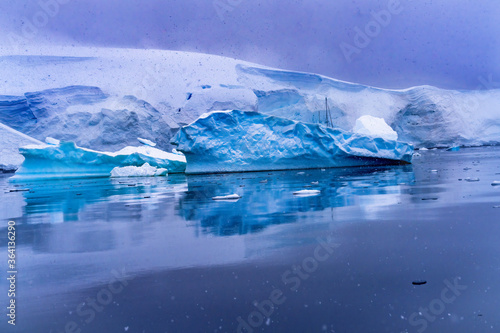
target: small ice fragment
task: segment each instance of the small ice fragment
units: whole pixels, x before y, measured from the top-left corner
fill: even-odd
[[[500,181],[493,181],[491,185],[494,186],[500,186]]]
[[[232,195],[221,196],[217,196],[212,198],[212,200],[238,200],[242,197],[237,194],[230,194]]]
[[[268,181],[266,178],[265,180],[261,180],[260,183],[267,183]]]
[[[432,170],[429,172],[437,173],[438,171],[439,170],[434,170],[436,169]]]
[[[321,193],[319,190],[302,190],[294,192],[293,191],[293,195],[304,196],[308,196],[317,195]]]
[[[478,182],[481,180],[478,178],[471,178],[469,177],[465,179],[465,181],[470,182]]]
[[[445,150],[450,151],[459,151],[460,149],[460,147],[459,146],[456,146],[448,148]]]
[[[321,169],[322,172],[325,172],[327,170],[325,169]]]
[[[318,185],[319,183],[319,181],[314,181],[310,183],[313,185]]]
[[[138,141],[139,141],[145,145],[153,147],[157,146],[155,145],[157,144],[149,140],[137,137]]]
[[[60,140],[58,140],[54,138],[50,137],[46,137],[45,142],[48,144],[52,145],[56,145],[56,146],[60,144]]]
[[[303,175],[306,173],[304,172],[297,172],[297,175]]]
[[[419,148],[420,151],[427,151],[428,149],[424,147],[423,148]]]

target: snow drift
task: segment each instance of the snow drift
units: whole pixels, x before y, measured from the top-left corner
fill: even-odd
[[[410,163],[413,155],[413,147],[405,143],[351,133],[337,128],[329,128],[319,125],[303,123],[256,112],[233,111],[214,112],[203,115],[193,123],[180,129],[172,143],[178,146],[177,149],[185,154],[187,161],[186,173],[204,173],[279,170],[376,165]]]

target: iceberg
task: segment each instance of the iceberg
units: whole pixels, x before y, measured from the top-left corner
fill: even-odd
[[[186,174],[279,170],[381,165],[390,164],[404,164],[411,163],[413,152],[413,146],[407,143],[359,135],[336,128],[330,128],[315,124],[304,123],[251,111],[232,110],[215,112],[204,114],[194,122],[181,128],[172,141],[179,151],[183,152],[187,160]]]
[[[18,149],[25,159],[21,167],[11,179],[13,181],[21,181],[39,179],[66,178],[99,177],[110,177],[113,169],[117,167],[142,167],[146,164],[157,169],[166,169],[170,173],[183,173],[187,164],[184,156],[170,153],[149,146],[133,147],[126,147],[116,152],[102,152],[79,147],[73,142],[61,141],[59,145],[36,145],[28,146]],[[115,174],[121,173],[115,169]]]
[[[353,132],[358,134],[370,136],[383,138],[387,140],[398,140],[398,134],[387,124],[383,118],[374,117],[372,116],[366,115],[357,119]]]
[[[42,142],[35,139],[17,131],[5,125],[0,123],[0,172],[12,172],[17,170],[24,160],[23,156],[18,151],[19,147],[26,145],[43,145]]]
[[[168,170],[164,168],[159,168],[151,166],[147,163],[139,167],[135,166],[117,167],[113,168],[111,172],[111,177],[115,178],[122,177],[146,177],[165,176],[168,174]]]

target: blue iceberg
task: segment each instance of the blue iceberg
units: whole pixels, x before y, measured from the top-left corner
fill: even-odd
[[[413,152],[413,146],[402,142],[348,132],[337,128],[329,128],[321,125],[305,123],[259,113],[234,110],[213,112],[203,115],[193,123],[181,128],[171,143],[177,145],[177,149],[185,154],[187,161],[186,174],[233,172],[298,169],[404,164],[411,163]]]
[[[21,167],[11,179],[13,181],[21,181],[39,179],[95,177],[110,177],[112,169],[126,167],[142,167],[146,164],[157,169],[166,169],[170,173],[183,173],[186,167],[186,160],[184,156],[163,151],[149,146],[131,147],[126,147],[116,152],[102,152],[79,147],[73,142],[66,142],[62,141],[57,145],[36,145],[28,146],[18,149],[25,159]]]

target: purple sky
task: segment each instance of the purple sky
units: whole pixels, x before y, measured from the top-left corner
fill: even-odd
[[[286,69],[314,72],[349,81],[390,88],[401,88],[422,84],[458,89],[493,88],[500,79],[500,3],[496,0],[273,0],[35,0],[3,0],[0,4],[0,42],[10,44],[14,38],[22,37],[22,42],[28,44],[42,42],[121,47],[170,49],[202,52],[228,56]],[[372,13],[393,13],[383,16],[380,23],[375,23]],[[37,30],[31,35],[29,28]],[[361,35],[355,36],[358,31],[364,31]]]

